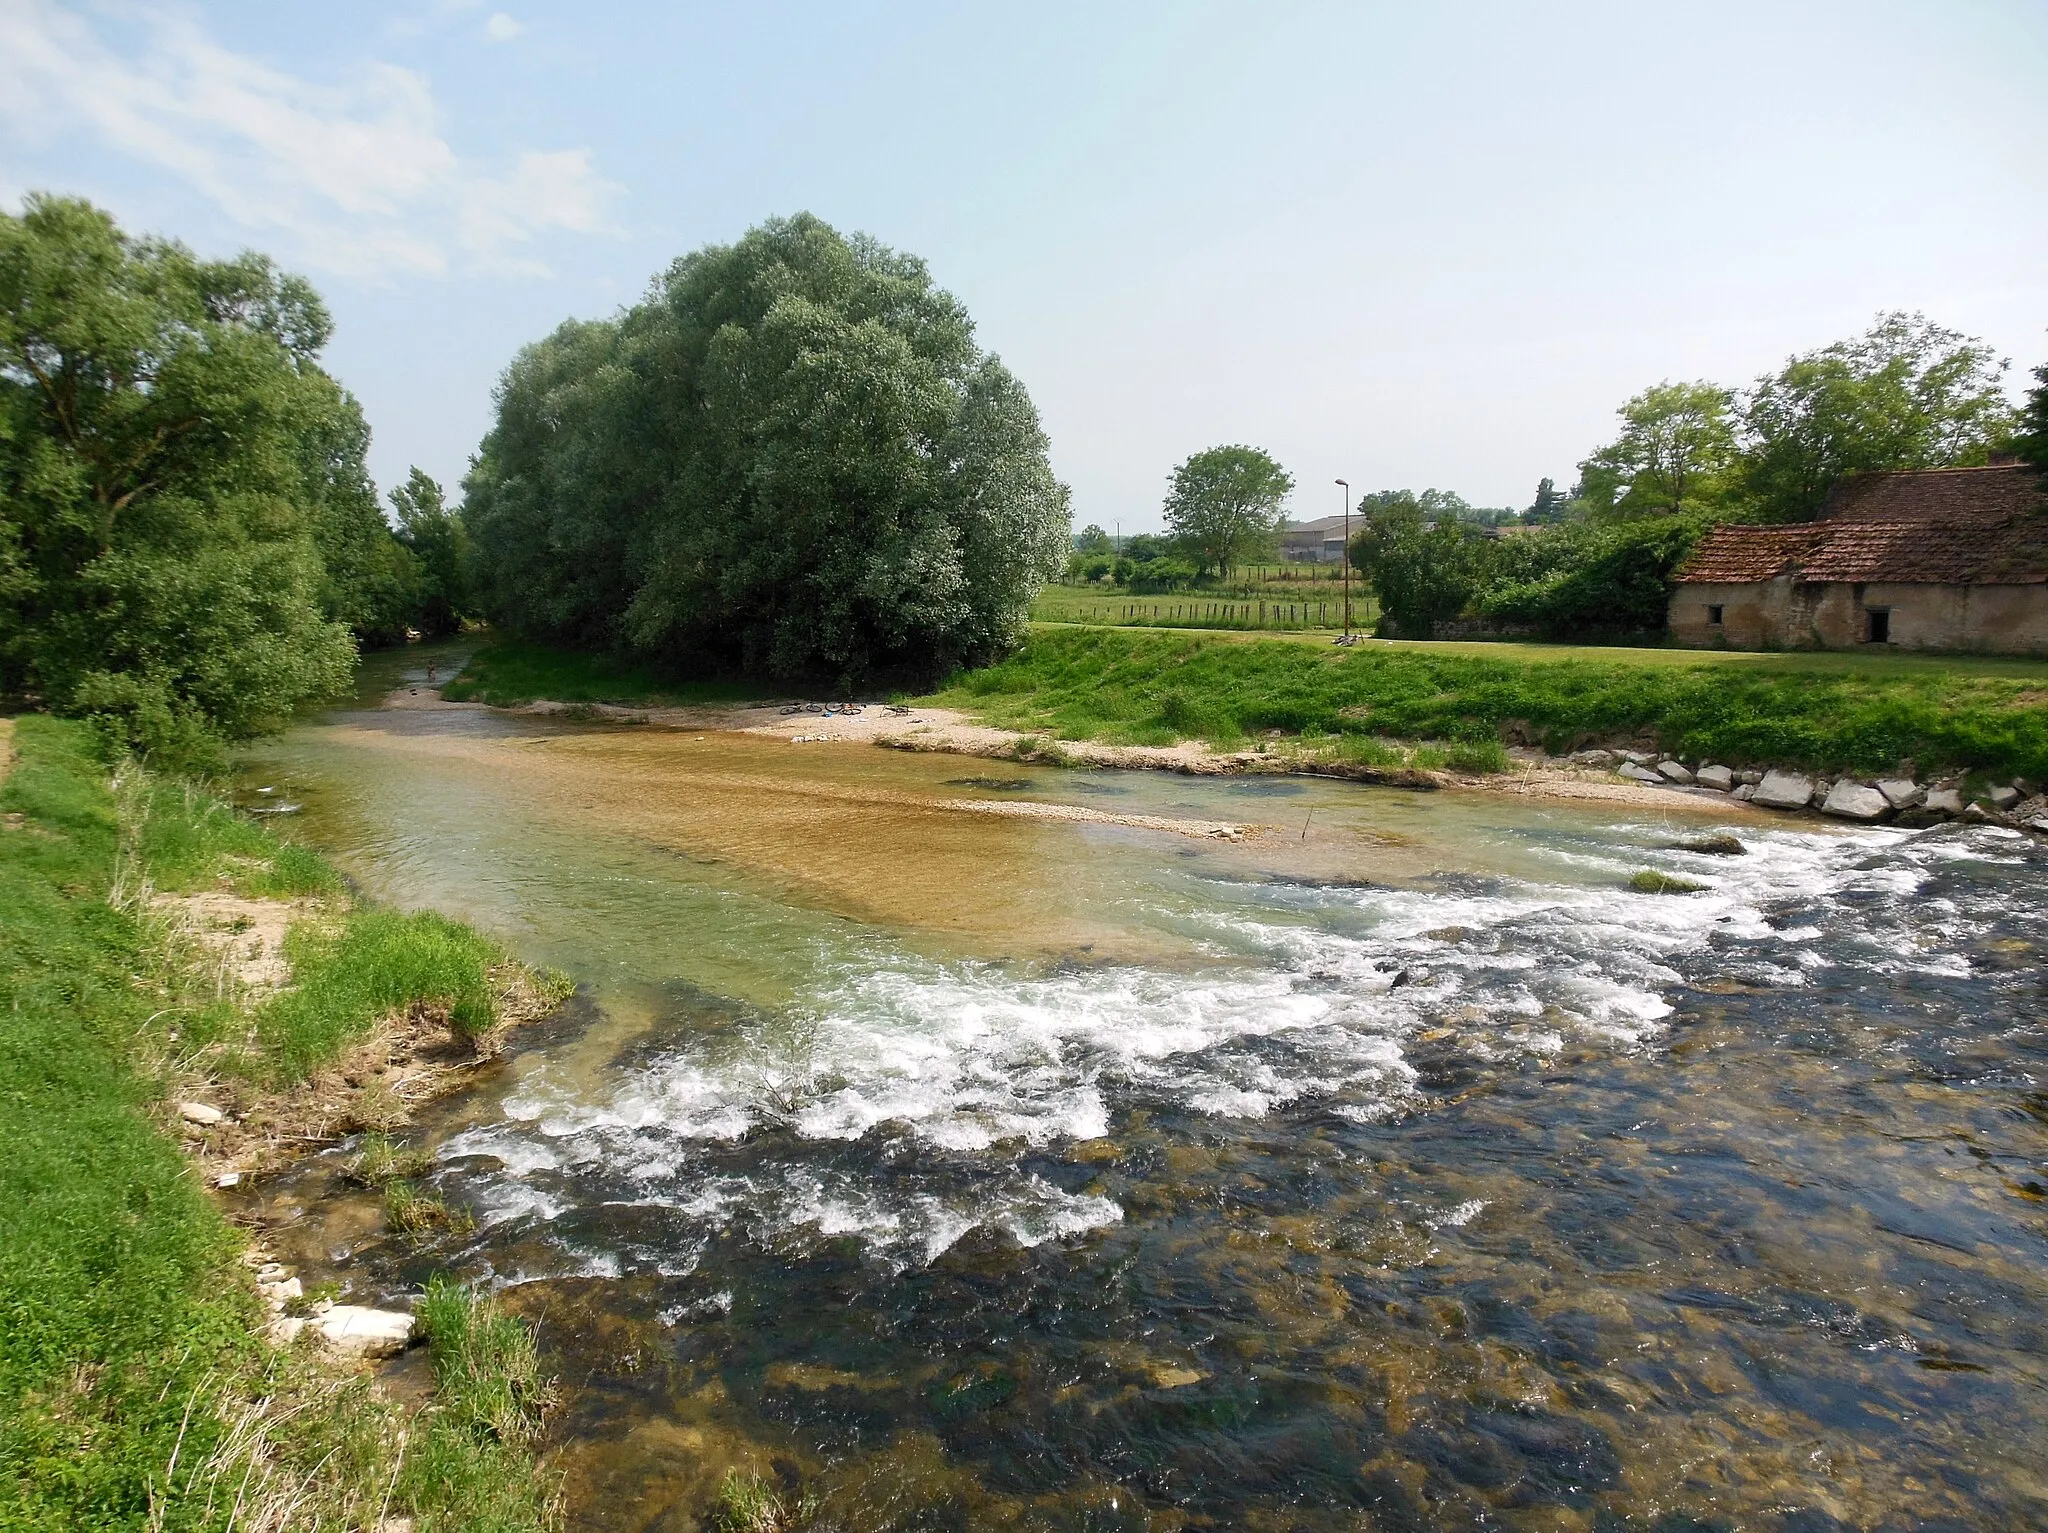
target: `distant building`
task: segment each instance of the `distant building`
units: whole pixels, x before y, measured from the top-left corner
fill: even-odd
[[[1849,649],[1884,646],[1905,650],[2048,653],[2048,499],[2041,476],[2023,465],[1855,475],[1837,484],[1819,521],[1791,526],[1723,526],[1708,532],[1678,573],[1669,611],[1669,630],[1680,643],[1696,647]]]
[[[1341,563],[1344,555],[1344,535],[1346,518],[1340,514],[1305,522],[1289,524],[1280,534],[1281,558],[1288,562]],[[1354,532],[1363,528],[1364,518],[1355,514],[1350,520]]]

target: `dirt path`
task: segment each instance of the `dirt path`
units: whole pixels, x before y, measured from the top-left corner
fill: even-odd
[[[0,718],[0,783],[4,783],[12,768],[14,757],[12,742],[15,725],[14,718]]]

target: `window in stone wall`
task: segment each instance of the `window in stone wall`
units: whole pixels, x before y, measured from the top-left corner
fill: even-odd
[[[1866,612],[1867,626],[1866,641],[1873,644],[1886,644],[1890,643],[1889,623],[1891,614],[1889,608],[1868,608]]]
[[[1723,626],[1724,608],[1719,604],[1708,604],[1707,609],[1707,621],[1712,626]]]

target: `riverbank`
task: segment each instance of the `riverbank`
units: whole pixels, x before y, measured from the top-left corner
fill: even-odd
[[[0,1525],[26,1528],[296,1526],[541,1529],[553,1525],[553,1494],[529,1451],[544,1393],[525,1330],[470,1293],[446,1290],[384,1344],[424,1334],[440,1384],[417,1410],[395,1405],[343,1351],[362,1352],[361,1312],[307,1294],[229,1224],[202,1184],[235,1181],[299,1145],[376,1117],[389,1128],[434,1084],[428,1054],[476,1051],[507,1015],[540,1005],[550,982],[515,972],[488,942],[454,923],[361,908],[322,860],[273,836],[200,787],[123,768],[108,777],[84,727],[31,716],[11,727],[13,766],[0,790],[0,1101]]]
[[[922,699],[852,705],[735,698],[731,686],[664,682],[646,670],[513,641],[481,649],[444,695],[502,707],[683,729],[734,730],[810,743],[848,739],[913,750],[1094,768],[1165,770],[1193,775],[1318,775],[1417,789],[1451,787],[1636,806],[1678,807],[1687,793],[1737,813],[1770,767],[1803,773],[1815,808],[1828,804],[1836,780],[1848,785],[1833,807],[1863,806],[1849,818],[1942,817],[1928,802],[2024,801],[2032,763],[2048,762],[2048,676],[1985,662],[1951,674],[1914,664],[1891,669],[1856,656],[1770,656],[1744,668],[1657,652],[1655,666],[1583,657],[1532,659],[1410,648],[1330,652],[1280,640],[1039,628],[1021,654]],[[433,691],[395,693],[387,707],[447,706]],[[1878,796],[1877,779],[1893,782],[1898,803]],[[1663,762],[1712,769],[1658,772]],[[1762,806],[1788,810],[1781,793]]]

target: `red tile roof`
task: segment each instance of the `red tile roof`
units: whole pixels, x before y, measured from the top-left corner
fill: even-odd
[[[1711,529],[1697,546],[1676,577],[1680,583],[1738,584],[1773,579],[1810,549],[1820,536],[1815,525],[1771,527],[1729,525]]]
[[[1845,477],[1830,491],[1821,520],[1862,522],[1909,520],[1952,522],[2000,519],[2037,513],[2043,510],[2043,478],[2026,465],[2007,465],[1858,474]]]
[[[1844,481],[1830,496],[1824,517],[1815,523],[1778,527],[1724,526],[1708,532],[1675,578],[1681,583],[1744,584],[1790,575],[1800,583],[2030,584],[2048,582],[2048,505],[2040,477],[2027,468],[2001,467],[1860,475]]]

